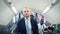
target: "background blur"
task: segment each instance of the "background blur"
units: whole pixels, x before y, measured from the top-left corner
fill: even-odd
[[[59,24],[60,22],[60,0],[0,0],[0,25],[7,25],[13,22],[17,19],[19,18],[19,12],[21,14],[22,9],[26,6],[29,6],[30,7],[32,12],[36,13],[41,14],[44,16],[45,22],[47,21],[52,24]],[[14,8],[13,9],[13,7],[14,7]],[[16,10],[15,11],[15,9],[16,9]],[[17,18],[14,18],[15,17]]]

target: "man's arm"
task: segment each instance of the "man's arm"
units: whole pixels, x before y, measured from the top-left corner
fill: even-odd
[[[15,34],[19,34],[19,24],[20,26],[19,22],[19,20],[17,26],[15,29],[13,33]]]

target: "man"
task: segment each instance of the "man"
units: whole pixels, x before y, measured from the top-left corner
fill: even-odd
[[[31,13],[29,8],[27,7],[25,7],[23,11],[24,19],[23,17],[20,21],[19,19],[17,26],[15,30],[15,34],[38,34],[38,30],[37,21],[30,17],[30,15]]]
[[[58,25],[55,29],[56,34],[57,33],[60,33],[60,24],[58,24]]]
[[[43,20],[41,19],[40,23],[38,24],[39,34],[43,34],[44,30],[46,27],[46,25],[45,25]]]

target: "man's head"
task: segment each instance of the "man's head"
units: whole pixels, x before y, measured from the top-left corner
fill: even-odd
[[[23,9],[23,13],[24,17],[29,18],[31,13],[30,12],[30,8],[26,7]]]
[[[58,28],[60,29],[60,24],[58,24]]]
[[[41,19],[40,24],[43,25],[44,23],[44,19]]]

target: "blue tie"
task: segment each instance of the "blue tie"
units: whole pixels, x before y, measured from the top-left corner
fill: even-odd
[[[28,19],[26,19],[26,24],[25,22],[27,34],[30,34],[29,29],[30,31],[29,26]]]

